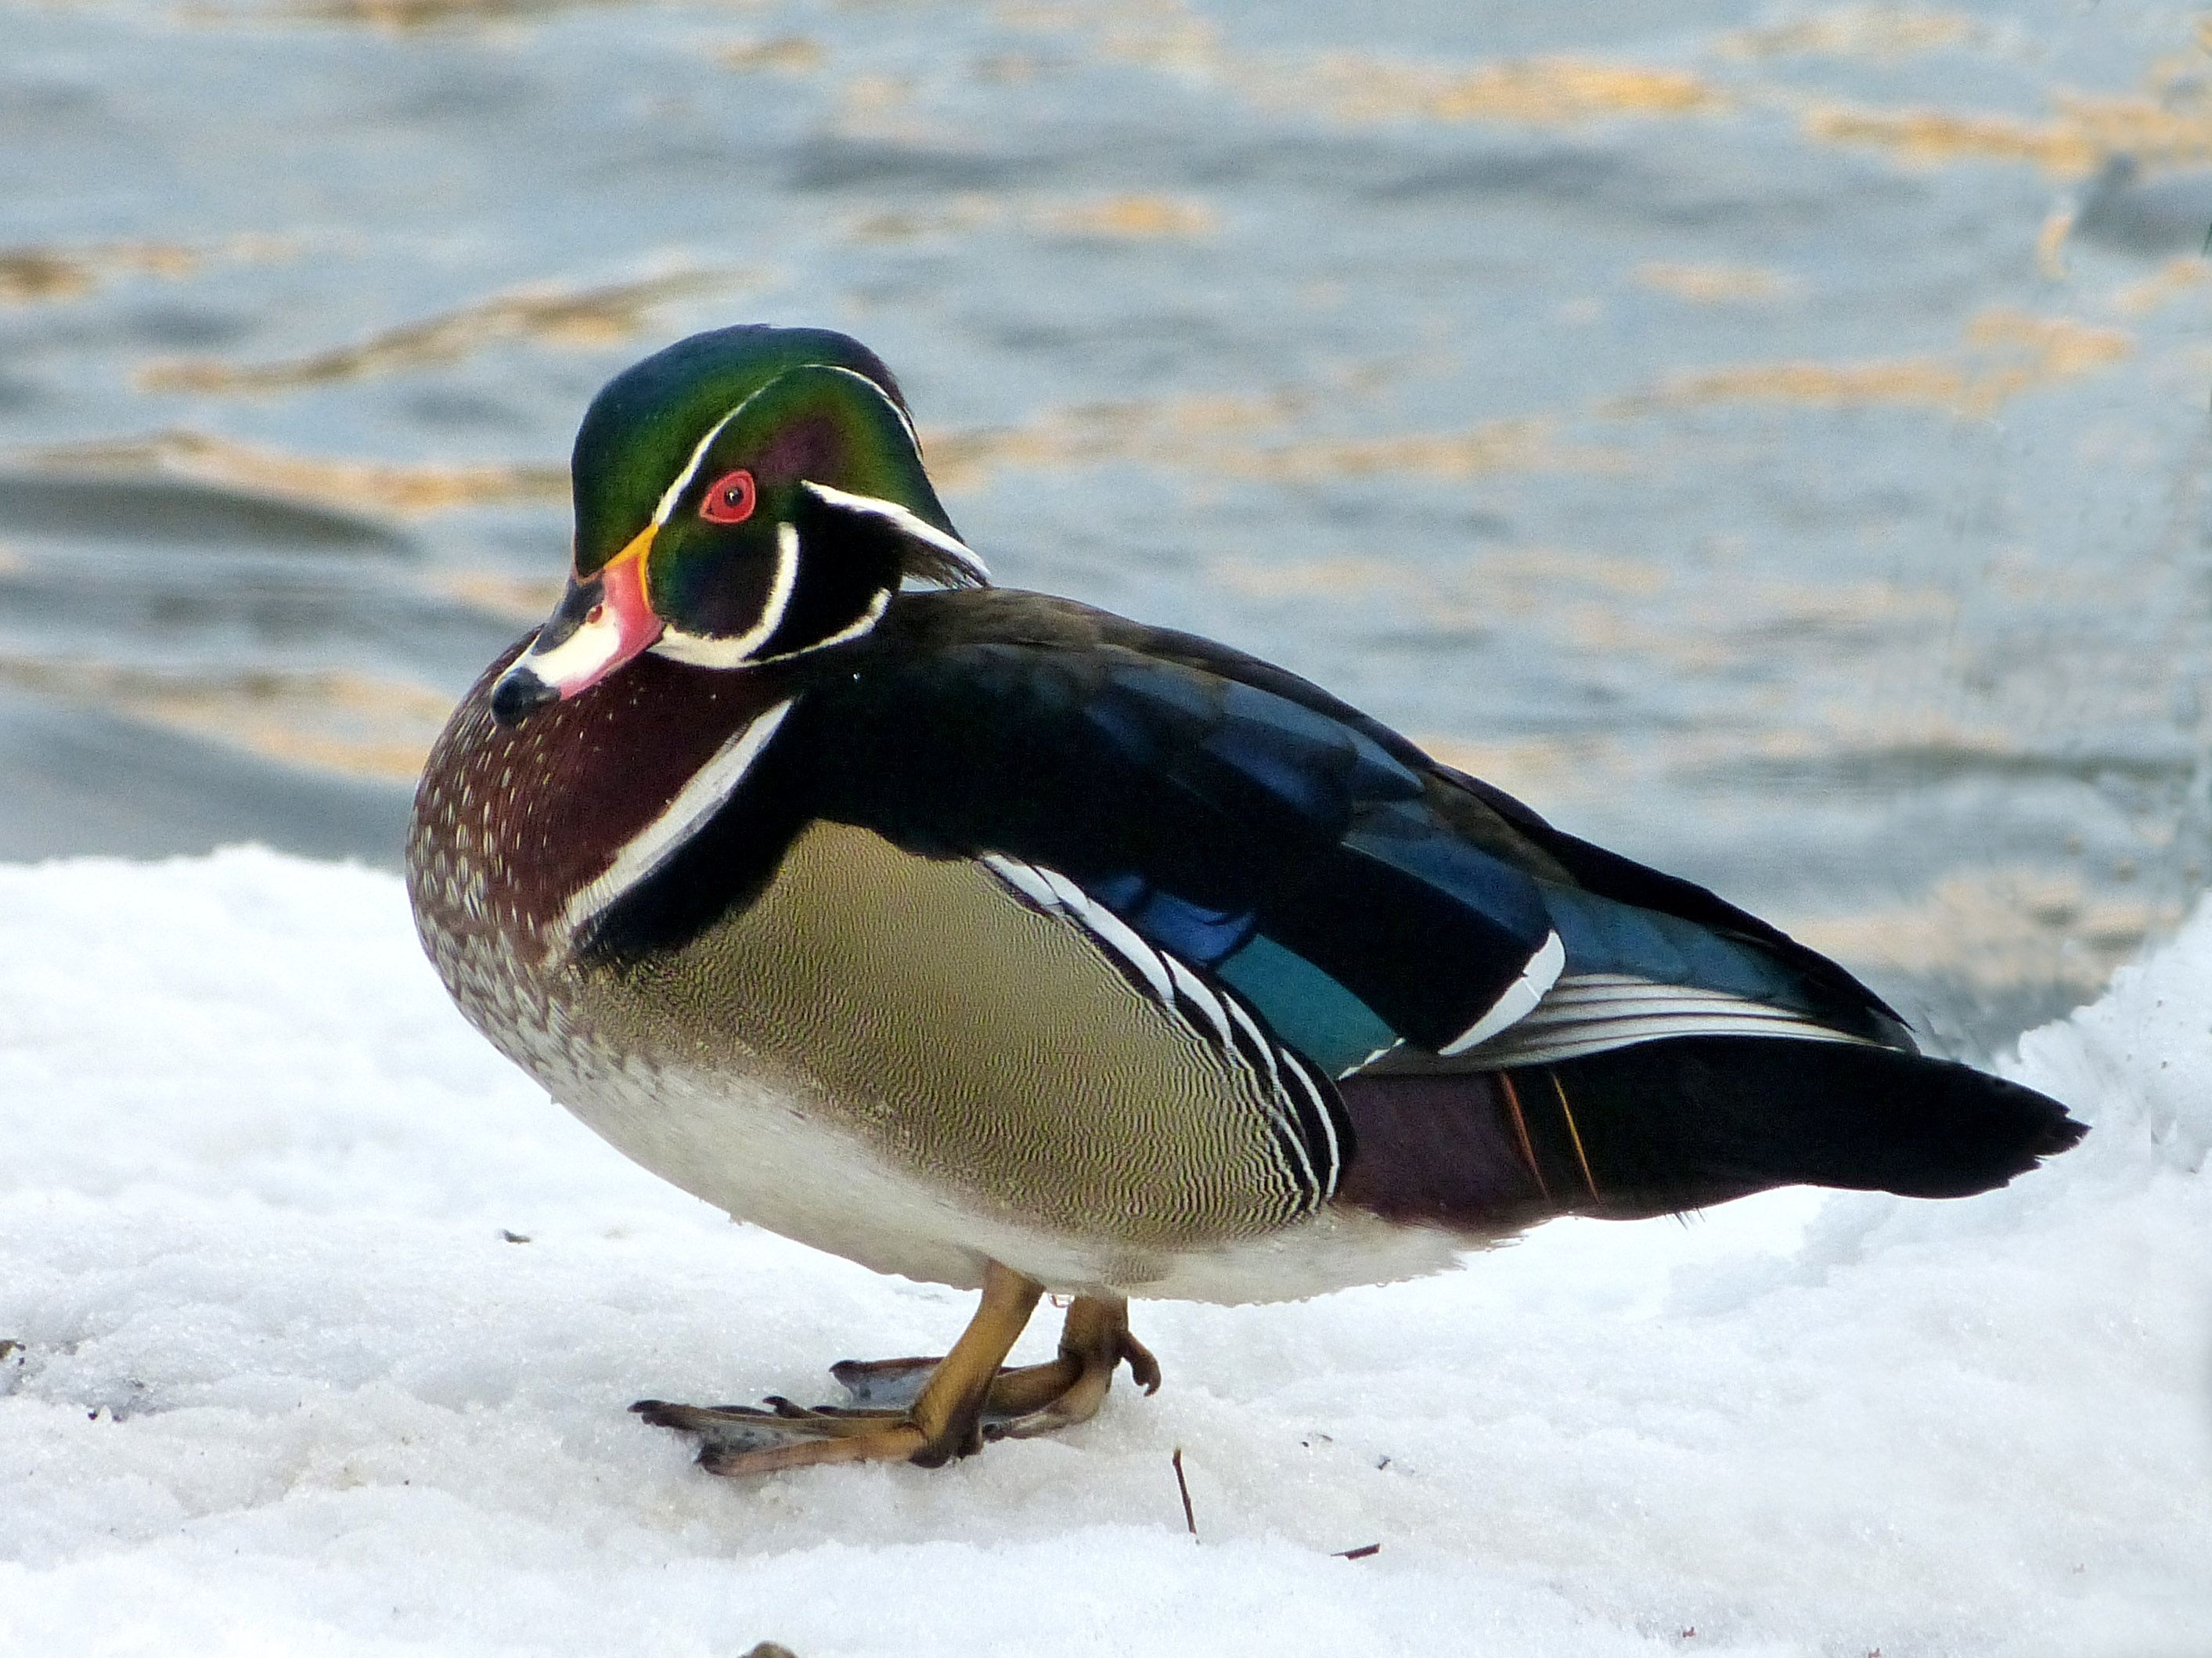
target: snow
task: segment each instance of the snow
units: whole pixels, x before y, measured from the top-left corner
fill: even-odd
[[[605,1149],[491,1052],[453,1014],[416,947],[400,886],[386,875],[240,849],[192,861],[0,866],[0,1337],[19,1343],[0,1370],[0,1643],[48,1653],[738,1655],[770,1638],[805,1657],[1095,1654],[2051,1655],[2197,1658],[2212,1639],[2212,910],[2070,1020],[2029,1034],[2010,1068],[2097,1125],[2084,1147],[2007,1191],[1961,1203],[1782,1193],[1682,1222],[1559,1224],[1437,1278],[1270,1308],[1137,1307],[1168,1382],[1151,1400],[1122,1385],[1094,1424],[931,1473],[904,1467],[812,1470],[744,1485],[700,1474],[681,1442],[625,1413],[632,1398],[827,1397],[830,1360],[939,1351],[966,1319],[968,1297],[875,1275],[726,1220]],[[1186,1535],[1170,1457],[1182,1447],[1201,1537]],[[1048,1353],[1053,1322],[1042,1316],[1021,1351]]]

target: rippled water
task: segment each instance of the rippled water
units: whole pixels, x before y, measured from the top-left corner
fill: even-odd
[[[956,518],[1001,577],[1220,635],[1310,673],[1577,831],[1720,887],[1863,969],[1951,1040],[1989,1043],[2090,987],[2205,884],[2208,301],[2212,301],[2212,31],[2177,7],[1788,9],[1707,0],[1623,3],[537,4],[509,0],[303,0],[289,4],[0,2],[0,855],[184,850],[237,838],[393,861],[410,774],[453,695],[548,603],[565,558],[562,459],[582,403],[618,367],[684,331],[740,319],[832,325],[872,343],[905,380]]]

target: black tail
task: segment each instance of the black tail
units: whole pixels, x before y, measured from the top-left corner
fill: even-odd
[[[1691,1209],[1787,1184],[1882,1190],[1918,1197],[1962,1197],[1997,1187],[2075,1144],[2086,1132],[2055,1100],[1960,1065],[1860,1044],[1716,1035],[1655,1042],[1548,1066],[1485,1073],[1351,1077],[1339,1084],[1358,1143],[1337,1200],[1397,1219],[1495,1232],[1564,1212],[1631,1218]]]

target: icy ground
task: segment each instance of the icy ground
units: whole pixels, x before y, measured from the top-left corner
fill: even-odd
[[[0,1369],[0,1644],[17,1653],[737,1655],[770,1637],[808,1658],[848,1655],[1748,1654],[2201,1658],[2212,1632],[2212,914],[2075,1019],[2027,1037],[2017,1070],[2098,1126],[2085,1147],[2009,1191],[1960,1204],[1782,1193],[1679,1223],[1560,1224],[1441,1278],[1275,1309],[1138,1308],[1168,1382],[1152,1400],[1120,1387],[1097,1423],[933,1474],[905,1467],[812,1471],[744,1485],[699,1474],[679,1442],[624,1413],[631,1399],[823,1395],[830,1359],[939,1351],[966,1318],[966,1297],[876,1276],[729,1222],[627,1164],[506,1067],[452,1012],[416,949],[399,886],[386,876],[244,851],[156,866],[97,861],[0,870],[0,1337],[18,1344]],[[1186,1536],[1169,1458],[1184,1447],[1201,1539]]]

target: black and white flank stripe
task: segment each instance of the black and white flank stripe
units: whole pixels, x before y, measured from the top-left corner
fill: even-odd
[[[1154,947],[1115,914],[1059,872],[1008,857],[991,853],[981,860],[1010,890],[1034,908],[1079,927],[1136,991],[1158,1003],[1224,1057],[1266,1112],[1292,1195],[1285,1219],[1313,1212],[1335,1193],[1348,1150],[1348,1134],[1334,1086],[1295,1051],[1273,1038],[1238,996],[1222,985],[1210,983],[1170,953]]]

